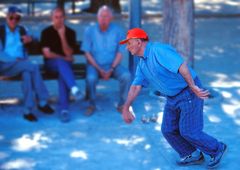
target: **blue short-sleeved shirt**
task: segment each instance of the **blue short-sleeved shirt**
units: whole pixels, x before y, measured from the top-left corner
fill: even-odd
[[[168,96],[173,96],[177,94],[184,88],[188,85],[180,73],[178,72],[179,68],[184,61],[180,55],[170,46],[166,44],[163,44],[155,42],[148,42],[145,49],[143,58],[141,58],[137,66],[135,78],[132,85],[140,85],[145,87],[149,85],[155,89]],[[196,78],[196,73],[189,67],[190,72],[194,80],[195,76]]]
[[[123,53],[122,52],[124,51],[124,47],[119,45],[119,43],[123,38],[124,40],[124,33],[122,29],[117,25],[113,23],[111,23],[108,29],[104,32],[100,31],[99,24],[90,25],[90,26],[86,28],[84,35],[83,42],[81,49],[86,52],[89,52],[94,58],[97,63],[102,66],[107,65],[111,65],[113,61],[115,58],[117,52]]]
[[[4,50],[1,43],[0,48],[0,61],[13,61],[17,59],[15,58],[24,58],[25,56],[24,50],[24,46],[22,42],[21,41],[20,28],[17,26],[15,30],[12,32],[6,24],[5,26],[6,38],[5,46]]]

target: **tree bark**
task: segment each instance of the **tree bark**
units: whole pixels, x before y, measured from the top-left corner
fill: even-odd
[[[57,6],[63,9],[64,9],[65,0],[57,0]]]
[[[163,42],[170,44],[175,47],[178,52],[182,55],[189,65],[193,67],[194,61],[194,4],[193,0],[164,0],[163,5]]]

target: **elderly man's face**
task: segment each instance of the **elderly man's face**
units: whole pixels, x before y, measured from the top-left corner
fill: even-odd
[[[129,52],[133,55],[137,55],[135,56],[141,55],[140,52],[142,43],[140,39],[138,39],[132,38],[134,39],[130,39],[127,41],[127,45],[126,47]]]
[[[110,23],[112,19],[112,15],[110,11],[106,9],[107,10],[102,10],[98,15],[98,22],[101,29],[103,31],[107,30],[107,27],[108,29]]]
[[[15,29],[19,22],[21,18],[21,16],[17,14],[13,13],[9,13],[8,15],[7,13],[7,18],[6,18],[8,26],[9,26],[9,28],[13,30],[14,29]]]

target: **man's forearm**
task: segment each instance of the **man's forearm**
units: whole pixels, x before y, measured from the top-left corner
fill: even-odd
[[[118,52],[116,55],[115,59],[112,64],[111,66],[112,68],[116,68],[119,63],[121,62],[122,58],[122,54]]]
[[[61,44],[62,44],[63,51],[65,55],[65,56],[69,57],[67,56],[72,56],[73,52],[73,50],[69,45],[67,42],[66,37],[64,36],[60,36],[61,40]]]
[[[140,86],[133,86],[133,84],[130,88],[130,90],[129,90],[127,99],[124,105],[126,107],[130,107],[135,98],[136,98],[141,90],[142,87]]]
[[[188,68],[186,63],[185,62],[180,66],[179,71],[179,72],[183,77],[189,86],[190,88],[194,86],[195,84],[193,79]]]
[[[48,49],[43,49],[42,51],[45,58],[52,59],[61,57],[65,57],[61,55],[51,51]]]
[[[101,70],[101,69],[94,59],[92,55],[88,52],[85,52],[85,56],[88,62],[99,71]]]

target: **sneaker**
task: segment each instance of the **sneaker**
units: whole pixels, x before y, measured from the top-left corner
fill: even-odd
[[[86,97],[78,90],[75,94],[72,94],[72,95],[75,101],[76,100],[77,101],[82,100]]]
[[[217,167],[220,163],[221,160],[223,156],[226,152],[227,148],[227,145],[221,142],[220,143],[220,149],[219,153],[214,157],[211,157],[210,161],[207,166],[208,169],[213,169]]]
[[[202,153],[202,152],[196,151],[194,152],[191,154],[183,158],[182,158],[178,161],[177,162],[178,165],[181,166],[195,165],[199,165],[200,164],[204,161],[204,157]],[[196,154],[192,154],[197,152],[198,152],[197,156]]]
[[[91,116],[94,112],[96,109],[96,107],[91,105],[92,106],[88,106],[88,107],[84,114],[87,116]]]
[[[53,114],[54,112],[54,110],[50,107],[51,106],[47,104],[44,106],[39,106],[38,104],[38,109],[42,112],[46,114]]]
[[[67,110],[62,110],[59,115],[59,117],[61,121],[61,122],[65,123],[69,122],[71,118],[70,115],[69,111]]]
[[[24,119],[25,119],[31,122],[36,122],[38,120],[36,116],[34,114],[30,113],[26,114],[23,115]]]

